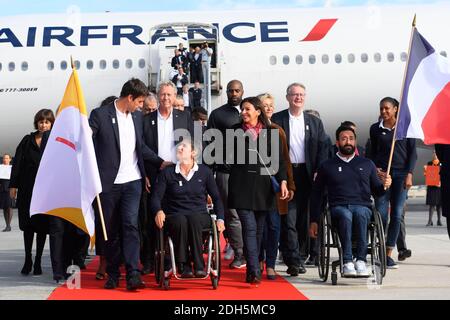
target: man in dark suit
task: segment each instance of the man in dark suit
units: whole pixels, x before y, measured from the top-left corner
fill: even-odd
[[[191,78],[191,82],[195,82],[197,81],[201,83],[203,83],[202,63],[202,56],[200,52],[200,47],[196,46],[195,51],[191,53],[190,60]]]
[[[186,67],[187,59],[180,51],[179,49],[176,49],[174,50],[175,56],[172,58],[171,65],[176,71],[180,67],[184,68],[183,69]]]
[[[175,84],[177,92],[177,95],[183,95],[183,86],[187,84],[188,83],[188,79],[187,76],[184,72],[183,66],[178,68],[178,73],[172,78],[172,82]]]
[[[161,82],[157,93],[158,103],[158,109],[144,117],[144,143],[157,155],[158,159],[156,162],[150,161],[145,161],[146,178],[147,192],[152,191],[151,187],[154,183],[159,172],[161,170],[169,164],[176,163],[176,144],[182,139],[176,134],[179,132],[184,135],[193,133],[193,122],[188,112],[175,109],[173,107],[176,96],[176,90],[175,85],[171,82]],[[147,217],[148,224],[147,227],[149,239],[149,248],[146,255],[148,259],[145,264],[149,265],[153,264],[153,260],[155,248],[155,222],[154,217]],[[147,196],[148,206],[151,197]]]
[[[200,87],[200,82],[195,80],[194,87],[190,88],[189,91],[192,95],[192,103],[191,108],[193,109],[199,107],[201,107],[202,91],[202,90]]]
[[[119,267],[122,250],[126,268],[127,290],[135,290],[144,285],[140,277],[139,264],[139,247],[138,218],[139,204],[142,188],[142,178],[145,177],[144,158],[154,162],[158,161],[157,155],[144,145],[143,140],[142,116],[141,112],[135,112],[138,108],[142,108],[143,103],[148,94],[148,90],[144,83],[137,79],[132,79],[124,84],[119,98],[110,104],[94,109],[90,116],[89,122],[93,132],[93,139],[102,186],[101,199],[108,239],[105,244],[105,251],[108,279],[104,287],[111,290],[118,286],[120,275]]]
[[[282,127],[286,134],[290,158],[293,168],[294,179],[297,189],[294,200],[289,202],[289,209],[287,215],[282,216],[280,247],[284,262],[288,266],[287,273],[295,277],[300,273],[305,273],[304,262],[308,254],[309,239],[308,235],[309,217],[308,210],[312,184],[319,165],[328,158],[328,139],[323,127],[321,120],[314,116],[303,112],[305,102],[306,90],[304,84],[294,83],[288,86],[286,97],[289,104],[289,108],[273,115],[272,121]]]

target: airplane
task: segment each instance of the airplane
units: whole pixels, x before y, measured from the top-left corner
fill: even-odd
[[[154,89],[160,81],[168,80],[173,49],[183,42],[185,49],[197,46],[206,40],[213,49],[211,72],[212,81],[205,100],[210,110],[226,103],[225,85],[232,79],[242,80],[246,97],[269,91],[275,98],[276,112],[286,108],[286,87],[293,82],[303,83],[307,89],[306,109],[316,109],[320,114],[326,130],[333,140],[335,130],[342,120],[351,120],[357,124],[359,144],[366,142],[370,125],[378,120],[379,102],[385,95],[399,98],[404,74],[413,17],[417,14],[417,24],[420,31],[444,57],[450,52],[450,39],[445,32],[450,29],[450,22],[447,16],[450,6],[449,2],[440,4],[348,7],[336,8],[302,8],[274,10],[258,10],[199,12],[84,13],[12,16],[0,18],[0,104],[2,112],[0,119],[0,152],[13,153],[21,138],[33,130],[33,115],[42,108],[57,109],[71,73],[70,58],[74,59],[89,110],[98,106],[105,97],[119,94],[122,84],[133,77],[140,79]],[[415,183],[423,183],[422,165],[431,158],[431,147],[419,143],[419,160],[416,166]]]

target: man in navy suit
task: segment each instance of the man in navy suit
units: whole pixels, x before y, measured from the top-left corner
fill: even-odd
[[[141,279],[138,265],[140,244],[138,229],[138,215],[143,179],[145,177],[144,158],[157,164],[158,158],[143,142],[143,125],[141,112],[136,112],[137,108],[142,108],[143,103],[148,94],[148,90],[144,83],[137,79],[132,79],[124,84],[119,98],[111,103],[93,110],[90,116],[89,122],[93,132],[93,138],[102,186],[101,200],[108,239],[105,243],[105,251],[108,279],[104,287],[111,290],[118,286],[120,274],[119,268],[122,252],[125,261],[127,285],[127,290],[135,290],[144,285]]]
[[[295,82],[287,87],[286,98],[289,104],[289,108],[273,115],[272,121],[282,127],[286,134],[290,158],[293,168],[294,181],[297,189],[294,200],[289,202],[288,214],[282,216],[280,247],[284,262],[288,266],[287,273],[294,277],[301,273],[305,273],[304,262],[309,252],[308,219],[308,210],[312,184],[320,164],[328,158],[329,146],[329,140],[320,119],[303,111],[305,102],[306,90],[304,85]]]

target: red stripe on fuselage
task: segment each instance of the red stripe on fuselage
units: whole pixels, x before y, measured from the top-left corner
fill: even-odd
[[[308,41],[317,41],[321,40],[326,36],[337,21],[339,19],[321,19],[310,32],[307,37],[302,40],[301,41],[301,42]]]

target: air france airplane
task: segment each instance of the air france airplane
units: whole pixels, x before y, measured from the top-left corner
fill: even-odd
[[[450,5],[442,3],[437,5],[297,9],[261,11],[179,12],[160,12],[26,15],[0,18],[0,105],[2,113],[0,120],[0,152],[13,152],[21,137],[32,130],[33,115],[41,108],[57,109],[70,74],[70,56],[78,69],[87,104],[91,108],[97,107],[105,97],[119,94],[122,84],[133,76],[155,89],[159,81],[169,80],[170,64],[174,49],[182,42],[186,48],[196,47],[207,39],[214,51],[211,69],[210,105],[214,109],[227,101],[226,93],[223,89],[229,80],[238,79],[244,83],[245,96],[268,92],[275,96],[277,111],[286,108],[285,89],[291,82],[301,82],[307,86],[306,108],[319,111],[327,131],[331,135],[342,120],[351,120],[358,125],[360,143],[365,144],[370,124],[377,121],[379,112],[378,101],[385,96],[399,97],[407,56],[412,20],[417,13],[419,30],[442,55],[446,56],[450,49],[450,39],[446,33],[450,28]]]

